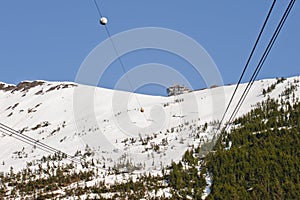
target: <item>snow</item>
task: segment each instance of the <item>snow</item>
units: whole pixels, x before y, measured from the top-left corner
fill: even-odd
[[[204,190],[203,189],[203,193],[201,199],[206,199],[206,198],[210,193],[211,191],[212,179],[209,173],[207,172],[205,176],[206,184],[207,184]]]
[[[225,86],[197,91],[183,95],[167,97],[144,95],[87,86],[69,82],[49,82],[43,81],[43,84],[31,88],[27,91],[8,91],[0,90],[0,122],[26,135],[68,154],[73,155],[79,150],[83,152],[87,145],[95,153],[94,158],[99,160],[102,167],[105,163],[104,173],[118,164],[129,162],[133,165],[141,164],[142,168],[133,172],[137,174],[150,173],[154,174],[160,172],[161,168],[170,165],[172,161],[179,161],[186,150],[192,146],[198,146],[201,138],[207,140],[213,139],[216,129],[216,124],[210,122],[220,120],[225,108],[235,88],[235,85]],[[6,134],[0,132],[0,172],[9,172],[11,165],[15,171],[25,168],[27,163],[48,155],[49,154],[13,138]],[[257,103],[268,98],[268,95],[272,98],[277,98],[287,86],[300,78],[292,77],[277,85],[274,90],[266,96],[262,95],[262,90],[278,81],[274,79],[260,80],[255,82],[239,112],[237,117],[246,113]],[[247,84],[241,84],[228,112],[231,113]],[[104,178],[106,183],[112,184],[116,181],[122,181],[124,177],[111,175]],[[202,132],[202,128],[196,129],[206,123],[210,124],[206,131]],[[16,156],[15,151],[22,151],[21,157]],[[139,112],[141,106],[145,109],[144,113]],[[211,185],[211,179],[207,175],[206,179]],[[205,190],[205,194],[209,194],[209,186]],[[229,113],[225,118],[224,123],[229,119]],[[90,96],[94,101],[86,101]],[[299,97],[299,84],[298,86],[297,97]],[[42,125],[48,123],[47,127]],[[142,144],[142,140],[147,142]],[[196,138],[197,134],[201,137]],[[156,145],[159,149],[155,150]]]

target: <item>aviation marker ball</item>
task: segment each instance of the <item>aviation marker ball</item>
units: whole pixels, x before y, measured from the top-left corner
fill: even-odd
[[[100,22],[101,25],[106,25],[108,21],[109,20],[105,17],[101,17]]]

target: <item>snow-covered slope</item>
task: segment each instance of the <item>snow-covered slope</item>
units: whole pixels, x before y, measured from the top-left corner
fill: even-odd
[[[173,161],[179,160],[185,151],[192,146],[197,146],[202,142],[211,139],[217,130],[217,122],[221,117],[236,85],[233,85],[201,90],[178,96],[165,97],[144,95],[87,86],[66,82],[55,82],[36,81],[20,83],[16,86],[0,83],[0,122],[16,130],[25,135],[35,139],[37,146],[41,142],[70,155],[80,155],[79,151],[84,152],[90,149],[93,157],[105,172],[128,161],[137,167],[136,172],[144,173],[146,171],[156,172]],[[26,167],[26,163],[40,159],[49,153],[16,139],[6,132],[0,134],[0,171],[7,172],[12,166],[16,171]],[[261,80],[255,82],[238,115],[239,116],[247,112],[257,103],[268,97],[277,98],[285,90],[293,84],[299,88],[299,77],[293,77],[286,80],[273,79]],[[228,113],[231,113],[246,85],[242,83]],[[272,85],[276,86],[268,93],[263,96],[263,89],[267,90]],[[146,112],[140,112],[141,105]],[[224,121],[229,118],[228,114]],[[299,96],[299,92],[295,93]]]

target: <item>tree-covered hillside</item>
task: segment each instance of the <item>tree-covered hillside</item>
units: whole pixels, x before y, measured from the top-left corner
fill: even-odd
[[[235,120],[233,129],[229,133],[225,132],[216,145],[215,150],[206,157],[206,166],[213,179],[213,183],[211,189],[211,193],[207,199],[298,199],[300,195],[300,103],[292,93],[296,91],[293,88],[284,92],[279,100],[270,99],[257,105],[257,107],[247,114]]]

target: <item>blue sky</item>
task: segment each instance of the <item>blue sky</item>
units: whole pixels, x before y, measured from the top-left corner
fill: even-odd
[[[98,24],[99,17],[92,0],[53,0],[49,1],[33,0],[22,1],[18,0],[2,0],[0,4],[0,22],[1,26],[0,33],[0,81],[15,84],[24,80],[74,81],[78,70],[81,64],[90,51],[107,38],[104,28]],[[133,0],[129,1],[104,0],[98,1],[104,15],[108,17],[110,33],[115,34],[134,28],[145,27],[160,27],[172,29],[183,33],[194,39],[205,48],[217,65],[219,69],[225,84],[237,82],[271,3],[271,1],[263,0],[240,1],[236,0],[221,1],[213,0],[208,1],[198,0],[187,1],[168,0],[160,1],[156,0],[150,1]],[[300,5],[297,1],[269,56],[258,78],[286,77],[300,74],[300,61],[299,57],[300,47]],[[138,52],[133,52],[122,57],[127,71],[137,65],[148,63],[160,63],[173,67],[185,75],[192,83],[195,88],[201,88],[206,86],[201,77],[193,76],[193,72],[186,61],[168,53],[154,50],[145,50]],[[257,55],[261,55],[262,50],[275,27],[289,1],[278,1]],[[112,88],[123,73],[117,61],[109,68],[100,82],[100,86]],[[157,86],[145,86],[138,92],[153,94],[164,94],[164,88]],[[243,81],[246,82],[254,69],[256,62],[250,65],[247,73]]]

